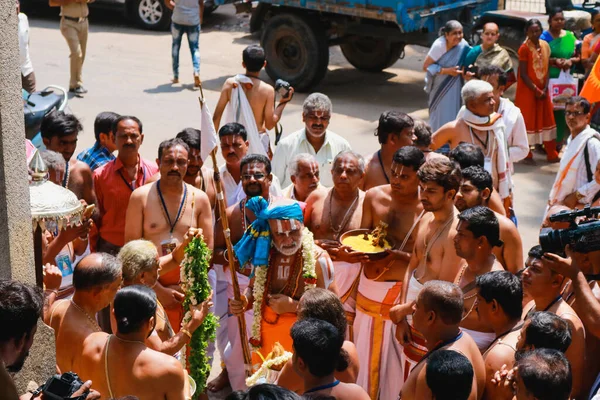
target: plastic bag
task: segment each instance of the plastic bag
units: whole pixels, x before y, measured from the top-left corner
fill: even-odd
[[[558,78],[549,79],[548,90],[549,94],[554,107],[554,109],[565,109],[565,103],[572,97],[576,96],[578,91],[578,86],[577,81],[569,72],[561,71]]]

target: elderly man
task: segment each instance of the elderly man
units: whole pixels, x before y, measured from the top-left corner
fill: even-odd
[[[151,241],[143,240],[134,240],[127,243],[121,250],[118,257],[123,267],[123,280],[124,286],[141,285],[154,288],[158,281],[160,271],[160,263],[157,249]],[[176,334],[162,305],[158,301],[155,318],[156,324],[151,335],[145,339],[145,344],[152,349],[167,354],[177,356],[182,347],[190,341],[192,335],[201,324],[207,314],[207,310],[210,305],[210,300],[192,308],[192,319],[184,325]]]
[[[468,53],[464,61],[464,65],[477,67],[477,75],[481,77],[480,71],[484,68],[492,66],[499,68],[504,73],[508,75],[508,81],[506,87],[512,85],[516,80],[510,55],[507,51],[497,43],[500,37],[499,27],[496,23],[491,22],[484,24],[481,36],[482,43],[473,47]]]
[[[339,152],[352,149],[347,140],[331,131],[327,130],[332,112],[332,105],[330,100],[326,95],[319,93],[313,93],[304,100],[302,118],[305,125],[303,129],[293,133],[281,140],[275,151],[273,159],[273,172],[279,179],[284,187],[288,186],[291,182],[291,177],[288,169],[289,161],[298,153],[309,153],[315,157],[319,165],[321,184],[327,187],[333,186],[333,180],[330,172],[334,158]]]
[[[288,168],[292,183],[283,190],[283,196],[290,199],[305,202],[309,195],[315,190],[320,187],[320,176],[319,166],[314,156],[307,153],[300,153],[293,157],[290,162]]]
[[[414,137],[414,119],[405,113],[394,111],[387,111],[381,114],[375,134],[378,138],[381,148],[370,157],[366,163],[365,177],[361,188],[365,191],[373,187],[383,185],[389,185],[390,181],[392,160],[396,151],[405,146],[413,145]]]
[[[94,171],[94,184],[98,201],[97,205],[100,213],[99,228],[99,236],[97,244],[97,250],[116,255],[125,242],[125,227],[126,215],[131,195],[135,189],[144,185],[150,177],[154,175],[158,170],[155,162],[147,161],[140,156],[139,151],[144,139],[142,124],[138,118],[131,116],[121,116],[115,122],[112,129],[114,133],[118,152],[117,158]]]
[[[243,314],[251,305],[254,312],[250,341],[253,346],[258,348],[260,353],[265,355],[272,351],[274,343],[279,342],[286,351],[292,351],[292,341],[289,330],[296,320],[298,301],[305,291],[315,287],[328,288],[333,280],[329,267],[331,262],[327,253],[316,245],[309,230],[304,228],[302,211],[299,203],[288,200],[276,201],[270,205],[263,197],[255,196],[247,202],[246,206],[257,217],[234,248],[239,264],[245,266],[248,262],[254,269],[254,276],[240,301],[230,300],[230,311],[236,315]],[[253,356],[253,364],[261,363],[257,352]]]
[[[363,157],[352,151],[348,150],[338,153],[335,157],[331,171],[334,185],[331,189],[324,188],[314,191],[307,200],[306,219],[306,226],[314,235],[317,244],[326,250],[334,261],[336,284],[348,318],[352,323],[355,313],[355,300],[351,293],[354,283],[358,277],[362,253],[357,253],[346,246],[342,246],[339,241],[341,235],[347,231],[360,228],[365,194],[359,187],[360,183],[364,176],[365,165]],[[353,332],[350,328],[348,340]]]
[[[393,249],[389,249],[386,257],[363,263],[363,272],[358,279],[358,286],[356,296],[356,319],[354,325],[355,341],[360,362],[363,367],[359,370],[357,383],[368,389],[371,397],[376,398],[378,393],[385,399],[400,391],[403,380],[398,378],[398,371],[402,370],[401,359],[402,347],[394,337],[395,329],[389,311],[390,307],[397,302],[401,289],[403,280],[415,242],[417,228],[424,211],[418,195],[419,185],[417,171],[425,161],[423,153],[414,146],[406,146],[396,152],[393,159],[390,178],[392,184],[379,186],[368,190],[365,196],[362,215],[361,228],[372,230],[383,223],[387,224],[387,238],[394,243]],[[387,355],[378,363],[372,361],[381,353]],[[376,329],[380,325],[383,329]]]
[[[461,95],[465,105],[459,113],[461,117],[444,125],[434,133],[432,140],[432,149],[436,149],[448,143],[453,150],[460,142],[471,143],[481,148],[484,154],[484,168],[490,172],[494,180],[494,186],[503,200],[511,196],[512,186],[511,172],[509,166],[509,158],[505,135],[505,127],[501,114],[495,112],[494,90],[492,85],[487,82],[477,80],[473,80],[466,83],[462,89]]]
[[[125,225],[125,242],[142,238],[152,241],[163,257],[168,256],[182,242],[189,229],[199,229],[208,247],[212,249],[213,245],[212,213],[208,197],[202,190],[183,182],[187,171],[189,146],[178,138],[164,141],[159,145],[158,160],[161,177],[156,183],[140,187],[133,192],[128,206]],[[168,273],[162,276],[155,289],[158,297],[167,312],[170,322],[177,332],[184,314],[178,299],[180,276],[179,268],[175,268]]]
[[[81,364],[81,355],[84,342],[90,334],[101,331],[96,319],[96,314],[109,305],[113,299],[122,282],[121,264],[115,257],[105,253],[92,253],[81,260],[76,267],[73,274],[73,283],[75,290],[72,299],[55,302],[45,322],[54,329],[56,341],[56,354],[58,367],[62,372],[73,371],[79,371]]]
[[[463,312],[463,294],[458,286],[448,282],[440,281],[429,281],[424,286],[413,306],[413,320],[416,328],[424,335],[428,352],[419,363],[411,371],[402,389],[401,399],[406,400],[429,400],[433,398],[426,381],[426,371],[427,359],[431,354],[444,349],[457,351],[469,359],[473,367],[474,375],[470,398],[480,399],[483,393],[485,384],[485,368],[482,356],[472,338],[461,330],[459,326]]]

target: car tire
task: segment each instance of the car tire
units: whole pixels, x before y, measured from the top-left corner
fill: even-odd
[[[365,37],[354,36],[349,39],[348,42],[340,45],[343,54],[347,61],[357,69],[370,72],[379,72],[394,65],[397,60],[401,57],[404,47],[404,43],[391,43],[387,40],[383,38]]]
[[[319,83],[326,75],[329,59],[329,52],[328,39],[323,28],[319,23],[291,13],[284,13],[275,15],[266,21],[261,40],[261,45],[265,50],[267,64],[265,70],[272,80],[282,79],[290,83],[299,92],[306,91]]]
[[[170,0],[131,0],[129,4],[129,15],[135,23],[143,29],[152,30],[168,30],[171,23],[172,10],[164,4],[165,2]]]

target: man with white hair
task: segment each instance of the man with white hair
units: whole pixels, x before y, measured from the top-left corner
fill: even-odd
[[[464,85],[461,92],[462,100],[465,105],[459,112],[460,117],[444,125],[433,134],[432,141],[432,149],[437,149],[448,143],[451,149],[462,143],[471,143],[481,148],[485,156],[484,168],[492,175],[494,182],[494,187],[498,192],[503,200],[510,197],[512,189],[511,172],[509,166],[510,161],[505,136],[505,125],[501,114],[495,112],[494,88],[490,83],[474,79]]]
[[[315,190],[320,187],[319,176],[320,175],[319,166],[314,156],[307,153],[300,153],[292,158],[288,165],[288,169],[292,183],[283,190],[283,196],[290,199],[305,202],[309,195]]]
[[[330,99],[322,93],[313,93],[304,100],[302,118],[305,125],[303,129],[293,133],[281,140],[275,151],[272,162],[273,166],[273,172],[279,179],[284,188],[292,182],[288,167],[290,160],[299,153],[308,153],[314,156],[318,162],[321,173],[320,177],[322,185],[330,188],[333,184],[331,170],[334,157],[340,152],[346,150],[351,150],[351,146],[346,139],[327,129],[331,118],[332,106]]]

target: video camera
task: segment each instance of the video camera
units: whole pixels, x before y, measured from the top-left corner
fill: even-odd
[[[539,242],[544,252],[559,254],[563,254],[568,244],[574,252],[583,253],[587,253],[600,250],[600,220],[597,218],[600,213],[600,207],[590,207],[588,204],[584,209],[570,211],[564,210],[549,217],[550,222],[568,222],[571,226],[566,229],[561,229],[543,228],[540,233],[539,238]],[[577,224],[576,219],[579,217],[585,217],[585,220]]]
[[[70,397],[78,390],[79,390],[84,383],[75,372],[67,372],[60,375],[55,375],[48,379],[47,382],[35,391],[33,398],[37,397],[42,392],[44,396],[44,400],[85,400],[89,393],[89,391],[77,397]]]

